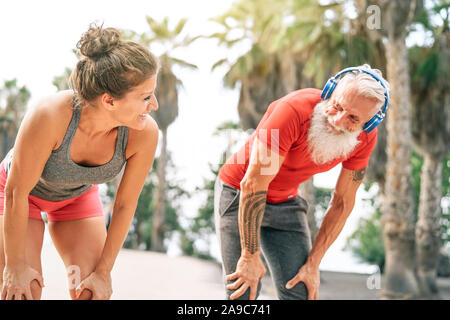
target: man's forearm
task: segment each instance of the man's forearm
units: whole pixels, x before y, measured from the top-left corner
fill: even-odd
[[[342,200],[333,200],[327,212],[316,237],[312,248],[307,260],[307,264],[318,268],[322,258],[328,249],[336,239],[342,230],[347,219],[353,208],[353,204],[347,207],[344,204]]]
[[[252,255],[260,251],[260,229],[266,203],[267,191],[262,191],[250,192],[243,189],[241,194],[239,208],[239,228],[241,243],[242,255],[250,254]]]

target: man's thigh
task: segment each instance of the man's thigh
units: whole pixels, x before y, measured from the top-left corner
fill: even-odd
[[[293,288],[289,290],[285,288],[287,282],[292,279],[306,262],[311,246],[309,235],[298,231],[290,231],[280,230],[269,227],[261,227],[261,242],[262,250],[267,261],[271,276],[277,292],[278,298],[282,300],[307,300],[307,291],[304,283],[300,282]]]
[[[311,248],[311,237],[306,214],[307,210],[307,202],[302,198],[298,196],[285,202],[274,204],[267,204],[261,230],[261,247],[268,264],[270,272],[276,288],[279,299],[307,299],[307,294],[306,289],[303,283],[300,283],[290,290],[285,289],[286,283],[297,274],[298,270],[303,266],[306,261]]]

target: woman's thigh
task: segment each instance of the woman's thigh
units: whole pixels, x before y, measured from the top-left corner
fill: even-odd
[[[26,237],[25,242],[25,262],[30,266],[42,274],[41,255],[45,226],[43,221],[38,219],[30,218],[28,220]],[[3,272],[5,265],[5,257],[4,234],[3,230],[4,220],[4,215],[0,215],[0,288],[2,287],[3,277]],[[31,284],[32,295],[34,299],[40,299],[41,297],[42,289],[35,279]]]
[[[72,300],[75,296],[75,289],[77,284],[72,282],[73,275],[73,271],[80,272],[80,280],[85,279],[88,275],[94,271],[103,251],[106,238],[106,229],[105,220],[103,216],[74,220],[49,222],[49,230],[54,244],[65,265],[68,272],[69,282],[69,290]],[[81,295],[81,299],[85,298],[90,300],[90,292],[86,291]]]

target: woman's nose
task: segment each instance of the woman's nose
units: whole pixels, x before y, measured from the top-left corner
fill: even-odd
[[[158,102],[156,98],[155,98],[151,100],[148,105],[148,112],[153,111],[154,111],[158,110],[159,106]]]
[[[159,109],[159,104],[156,98],[155,98],[153,103],[152,106],[153,109],[151,110],[155,111]]]

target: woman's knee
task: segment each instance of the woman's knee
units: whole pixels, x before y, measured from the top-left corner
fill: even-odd
[[[88,289],[84,289],[79,296],[80,297],[76,297],[76,293],[75,289],[70,289],[70,295],[72,300],[92,300],[92,292]]]
[[[37,280],[33,280],[30,284],[30,287],[33,300],[40,300],[42,295],[42,289],[38,281]]]

